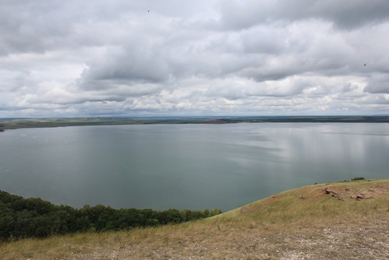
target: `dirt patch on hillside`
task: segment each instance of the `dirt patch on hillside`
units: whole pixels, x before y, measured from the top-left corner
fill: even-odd
[[[330,196],[339,200],[357,200],[357,201],[365,199],[369,199],[378,198],[387,193],[389,189],[389,183],[382,184],[377,184],[365,187],[356,187],[352,185],[329,185],[325,187],[319,192],[312,196],[306,195],[301,195],[301,199],[308,199],[313,200],[322,197],[326,196]]]
[[[389,196],[389,183],[373,183],[365,185],[341,184],[333,184],[325,185],[318,187],[313,186],[299,189],[300,192],[295,194],[295,198],[292,200],[302,200],[313,203],[319,200],[324,199],[328,197],[343,201],[359,201],[367,199],[376,199]],[[282,194],[278,194],[264,199],[260,201],[249,204],[240,208],[240,212],[244,214],[259,213],[271,204],[283,199],[282,198]]]

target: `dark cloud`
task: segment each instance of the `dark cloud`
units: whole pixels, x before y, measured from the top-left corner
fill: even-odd
[[[388,82],[380,82],[376,83],[369,83],[367,87],[363,90],[366,92],[371,93],[384,93],[389,94],[389,87]]]
[[[16,1],[0,4],[0,31],[2,35],[2,39],[0,42],[0,55],[7,55],[12,53],[35,52],[41,53],[60,46],[64,46],[65,39],[72,34],[72,24],[77,21],[77,9],[73,9],[73,5],[62,5],[60,1]]]
[[[246,29],[261,24],[271,24],[279,22],[284,23],[289,23],[297,21],[317,19],[333,23],[335,27],[342,29],[354,29],[363,26],[389,20],[389,3],[385,0],[374,0],[367,2],[363,0],[347,1],[342,1],[330,0],[326,1],[316,0],[285,0],[265,1],[248,0],[239,3],[235,1],[224,1],[221,10],[221,22],[220,26],[223,28],[237,30]]]
[[[374,75],[366,87],[364,88],[364,92],[376,94],[382,93],[387,94],[389,94],[389,70],[388,73],[384,74],[382,74]]]

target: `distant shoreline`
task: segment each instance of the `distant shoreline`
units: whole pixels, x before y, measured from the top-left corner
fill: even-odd
[[[246,123],[389,123],[389,116],[255,116],[242,116],[240,117],[226,116],[224,117],[158,117],[138,118],[134,117],[130,118],[110,117],[64,118],[38,118],[16,119],[0,119],[0,132],[3,132],[8,129],[31,128],[45,128],[54,127],[77,126],[110,125],[138,125],[161,124],[223,124]]]

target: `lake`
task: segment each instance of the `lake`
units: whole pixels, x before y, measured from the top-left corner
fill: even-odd
[[[56,204],[64,204],[79,208],[86,204],[94,205],[101,204],[117,208],[150,208],[158,210],[173,208],[199,210],[217,208],[227,211],[282,191],[305,185],[345,180],[360,176],[376,179],[389,177],[389,124],[368,123],[254,123],[249,124],[199,125],[138,125],[116,126],[93,126],[10,130],[0,133],[0,190],[26,197],[38,197]]]

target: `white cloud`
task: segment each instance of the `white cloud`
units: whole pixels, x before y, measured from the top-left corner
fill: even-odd
[[[389,55],[386,50],[389,43],[386,33],[389,29],[389,3],[385,0],[341,2],[333,1],[290,0],[198,1],[185,3],[177,0],[162,1],[111,1],[99,0],[92,3],[79,1],[48,1],[29,2],[16,0],[3,2],[0,9],[0,117],[27,116],[135,115],[140,114],[176,115],[247,114],[387,114],[389,86]]]

